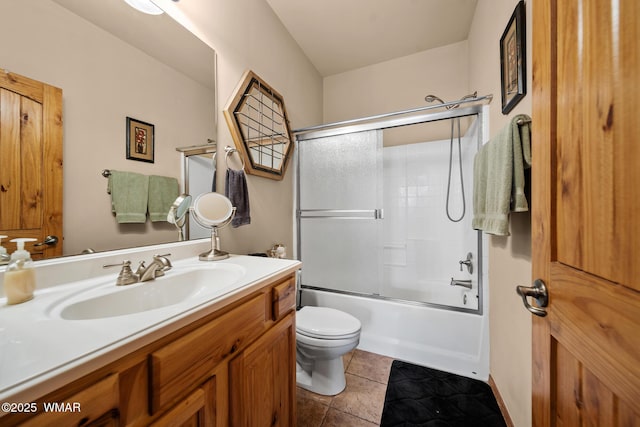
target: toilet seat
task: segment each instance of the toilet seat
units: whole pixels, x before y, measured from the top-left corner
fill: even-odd
[[[356,318],[348,314],[341,311],[326,307],[305,306],[296,313],[296,332],[308,337],[329,340],[336,340],[353,338],[360,333],[361,325],[360,321]]]

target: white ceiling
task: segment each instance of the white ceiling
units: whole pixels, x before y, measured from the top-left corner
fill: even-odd
[[[461,41],[467,39],[477,0],[266,0],[287,29],[322,76],[328,76]]]

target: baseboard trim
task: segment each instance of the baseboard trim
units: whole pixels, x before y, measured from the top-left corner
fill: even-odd
[[[507,426],[508,427],[515,427],[502,398],[499,391],[497,386],[494,381],[491,375],[489,375],[488,383],[491,388],[501,412]]]

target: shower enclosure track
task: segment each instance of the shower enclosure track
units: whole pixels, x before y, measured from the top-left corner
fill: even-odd
[[[462,104],[483,103],[489,104],[493,100],[493,95],[489,94],[484,96],[442,103],[443,104],[432,105],[394,112],[387,113],[360,118],[318,125],[293,130],[292,133],[297,137],[298,135],[305,136],[300,140],[336,135],[333,133],[310,137],[308,133],[335,128],[355,125],[378,124],[373,127],[366,127],[360,130],[367,130],[380,128],[400,126],[404,124],[413,124],[411,119],[418,120],[413,123],[420,123],[470,115],[467,113],[462,113],[469,108],[459,109],[448,109],[447,111],[437,112],[433,117],[429,118],[430,114],[407,117],[403,119],[399,118],[394,120],[393,117],[402,116],[450,107],[454,107]],[[381,123],[391,123],[387,126],[380,126]],[[399,124],[393,124],[397,119]]]

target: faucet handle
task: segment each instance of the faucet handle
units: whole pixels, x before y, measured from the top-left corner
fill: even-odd
[[[116,280],[116,285],[120,286],[132,284],[138,282],[139,278],[136,274],[134,274],[130,267],[131,263],[129,260],[125,260],[121,263],[115,264],[107,264],[103,265],[103,268],[107,268],[119,266],[123,266]]]
[[[142,261],[140,261],[136,270],[136,274],[140,276],[142,276],[142,275],[146,269],[145,263],[144,260]]]

